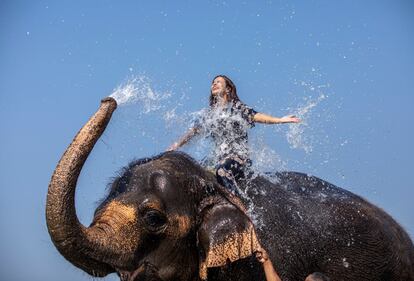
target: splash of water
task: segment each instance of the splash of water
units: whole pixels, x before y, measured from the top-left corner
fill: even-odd
[[[179,108],[183,104],[179,102],[183,97],[176,99],[171,91],[163,91],[155,90],[149,78],[143,75],[139,75],[128,79],[116,88],[110,96],[114,98],[119,105],[127,105],[136,104],[141,107],[137,112],[138,115],[156,113],[162,117],[165,127],[168,131],[177,130],[188,128],[188,124],[192,123],[206,113],[206,109],[195,112],[180,112]],[[324,85],[318,86],[310,85],[302,82],[302,86],[306,86],[308,90],[319,92],[319,96],[315,98],[311,97],[305,100],[305,103],[294,110],[295,115],[303,121],[298,124],[290,124],[286,133],[286,138],[291,148],[296,149],[302,149],[307,153],[311,153],[313,149],[312,142],[312,134],[309,134],[310,125],[308,121],[315,107],[327,97],[322,91]],[[250,149],[255,164],[255,171],[261,174],[270,167],[274,170],[285,169],[285,165],[276,152],[265,145],[260,139],[256,139],[256,143]],[[222,145],[212,148],[212,141],[202,137],[197,143],[198,145],[190,148],[189,152],[194,155],[196,159],[206,159],[209,150],[214,152],[210,154],[209,163],[217,163],[217,157],[211,157],[226,154],[232,147],[224,141]],[[237,122],[245,126],[247,125],[244,120],[236,115],[228,116],[221,109],[211,113],[210,118],[204,119],[203,127],[214,127],[214,125],[219,119],[234,118],[233,122]],[[224,131],[217,129],[215,135],[222,136]],[[140,129],[143,135],[148,135],[145,127]],[[225,132],[231,132],[232,128],[225,128]],[[240,147],[239,150],[246,150],[246,147]]]
[[[313,151],[312,140],[308,136],[307,132],[310,126],[308,121],[312,112],[315,107],[327,97],[324,93],[319,93],[319,97],[313,98],[311,97],[307,99],[305,104],[301,106],[294,110],[294,114],[302,120],[299,124],[289,124],[289,128],[286,134],[286,138],[291,147],[295,149],[302,149],[308,154]]]
[[[254,141],[251,145],[251,157],[253,161],[253,165],[252,168],[255,176],[264,176],[269,180],[274,183],[278,183],[278,179],[275,175],[275,172],[287,169],[287,163],[280,156],[277,152],[266,144],[264,142],[260,137],[254,139]]]
[[[110,96],[116,100],[119,106],[120,105],[135,103],[138,103],[142,106],[144,114],[162,109],[164,106],[164,101],[170,98],[172,94],[169,92],[161,92],[154,90],[148,77],[141,75],[129,79],[116,88]]]

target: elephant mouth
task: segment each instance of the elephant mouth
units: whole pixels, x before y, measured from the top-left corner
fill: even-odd
[[[117,270],[117,272],[119,276],[121,281],[164,281],[159,275],[158,273],[159,269],[154,265],[149,262],[145,261],[143,263],[138,266],[136,270],[132,271],[121,270]]]

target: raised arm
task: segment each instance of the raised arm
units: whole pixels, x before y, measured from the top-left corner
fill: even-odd
[[[186,134],[183,135],[180,139],[180,140],[174,143],[169,147],[168,146],[167,151],[172,151],[177,149],[185,144],[193,137],[199,132],[199,129],[195,127],[193,127],[189,129]]]
[[[285,116],[280,118],[271,116],[263,113],[259,113],[259,112],[254,115],[253,120],[254,122],[268,124],[273,124],[292,123],[298,123],[302,121],[297,117],[295,115],[291,115]]]

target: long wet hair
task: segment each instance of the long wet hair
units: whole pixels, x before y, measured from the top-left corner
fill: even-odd
[[[224,75],[218,75],[211,81],[213,82],[216,78],[221,77],[225,80],[226,85],[225,86],[230,88],[230,92],[225,94],[228,96],[226,97],[228,102],[232,102],[234,104],[239,101],[240,102],[241,102],[237,94],[237,90],[235,85],[231,80],[231,79]],[[212,94],[210,91],[209,103],[210,107],[211,107],[217,104],[217,96]]]

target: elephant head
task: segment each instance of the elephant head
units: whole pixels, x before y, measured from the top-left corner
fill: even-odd
[[[217,184],[213,175],[204,170],[185,154],[176,152],[167,152],[152,158],[143,159],[130,163],[111,184],[108,195],[96,209],[93,221],[89,227],[82,225],[77,218],[75,207],[75,193],[77,180],[83,165],[96,142],[105,129],[117,105],[113,98],[105,98],[98,110],[78,133],[63,155],[57,166],[51,179],[47,195],[46,212],[47,225],[52,241],[60,253],[73,264],[93,276],[100,277],[116,271],[122,280],[190,280],[207,279],[207,268],[223,266],[227,263],[251,256],[260,247],[253,225],[239,201]]]

